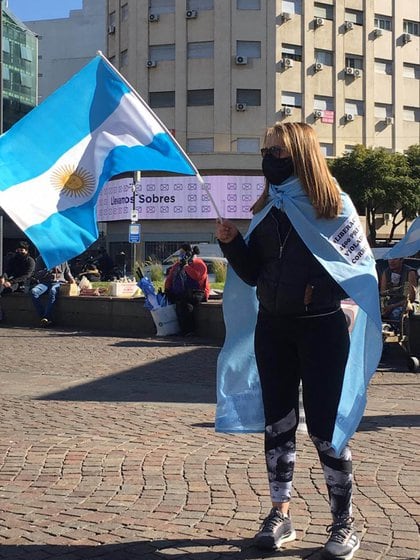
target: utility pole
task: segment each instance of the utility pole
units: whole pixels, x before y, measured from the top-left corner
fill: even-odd
[[[132,245],[132,272],[135,277],[135,268],[137,257],[137,245],[140,241],[140,224],[138,224],[138,212],[136,208],[136,201],[137,187],[141,180],[141,171],[134,171],[133,175],[132,192],[132,204],[131,219],[131,223],[129,227],[129,241]]]

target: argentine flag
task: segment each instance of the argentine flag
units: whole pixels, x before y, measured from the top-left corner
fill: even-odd
[[[95,206],[102,187],[114,175],[135,170],[172,172],[187,175],[198,175],[198,171],[166,128],[141,98],[102,55],[98,55],[68,82],[56,91],[0,137],[0,205],[37,247],[47,266],[51,267],[77,256],[90,246],[98,237]]]
[[[414,255],[420,250],[420,216],[418,216],[413,222],[410,227],[405,236],[395,245],[388,251],[384,254],[383,259],[389,259],[407,257]]]

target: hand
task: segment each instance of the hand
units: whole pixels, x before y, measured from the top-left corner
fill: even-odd
[[[217,238],[223,243],[230,243],[239,233],[237,228],[231,221],[222,219],[217,221],[216,226],[216,231],[215,233]]]

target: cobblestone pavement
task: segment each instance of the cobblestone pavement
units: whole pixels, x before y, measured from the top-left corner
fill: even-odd
[[[262,554],[252,546],[252,537],[269,507],[261,434],[231,436],[214,432],[215,366],[219,348],[203,340],[121,338],[77,332],[2,328],[0,332],[1,357],[0,456],[0,558],[40,560],[123,559],[166,560],[243,560],[265,558],[318,560],[329,517],[322,476],[316,454],[305,433],[299,432],[297,468],[292,512],[298,539],[278,552]],[[355,481],[355,517],[363,543],[356,557],[361,560],[417,560],[419,546],[418,521],[420,514],[419,407],[417,397],[420,376],[403,371],[405,363],[396,357],[389,367],[382,367],[371,384],[367,413],[353,442]]]

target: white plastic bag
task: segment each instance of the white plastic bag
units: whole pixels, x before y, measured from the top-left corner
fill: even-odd
[[[158,307],[150,311],[155,324],[157,331],[157,336],[165,336],[177,334],[180,332],[180,328],[177,316],[176,314],[175,305],[171,304],[163,307]]]

